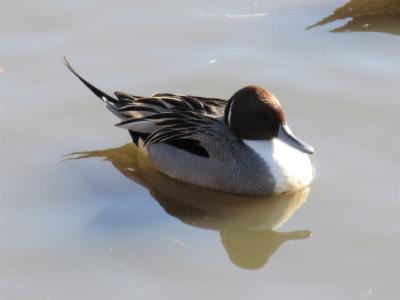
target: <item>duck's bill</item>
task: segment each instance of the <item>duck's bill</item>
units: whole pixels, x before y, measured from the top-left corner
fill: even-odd
[[[287,125],[281,125],[279,129],[277,138],[282,141],[298,150],[308,154],[313,154],[315,149],[311,146],[302,141],[295,136]]]

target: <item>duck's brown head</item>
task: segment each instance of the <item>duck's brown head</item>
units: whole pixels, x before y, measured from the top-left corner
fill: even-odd
[[[280,139],[295,148],[303,152],[310,154],[314,152],[313,148],[295,137],[287,124],[285,114],[281,105],[277,98],[269,91],[261,86],[251,85],[241,89],[234,94],[229,101],[225,111],[225,122],[238,137],[245,140],[269,140],[275,138]]]

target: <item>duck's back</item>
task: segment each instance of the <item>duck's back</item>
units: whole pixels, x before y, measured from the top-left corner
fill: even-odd
[[[217,119],[222,118],[227,102],[226,100],[178,94],[164,93],[159,93],[155,94],[150,97],[144,97],[118,92],[114,92],[118,99],[116,104],[118,115],[123,121],[117,125],[128,129],[132,137],[135,144],[138,144],[139,139],[146,140],[150,134],[156,133],[156,131],[165,128],[164,125],[177,125],[184,128],[186,126],[178,121],[182,113],[189,113],[196,118],[196,115]],[[141,121],[152,121],[147,123],[148,128],[143,127],[146,123]],[[154,126],[155,122],[160,126]],[[164,119],[168,115],[168,120]],[[163,123],[160,121],[169,121]]]

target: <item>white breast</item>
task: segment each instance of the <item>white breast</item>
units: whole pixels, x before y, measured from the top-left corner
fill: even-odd
[[[257,141],[251,140],[244,140],[245,144],[255,151],[263,160],[269,168],[271,173],[275,179],[276,184],[274,192],[276,193],[280,193],[297,190],[309,185],[314,177],[314,170],[312,166],[308,155],[296,149],[277,139],[270,140]]]

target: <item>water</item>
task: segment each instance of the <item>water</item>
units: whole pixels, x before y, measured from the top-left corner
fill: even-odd
[[[398,217],[400,195],[398,170],[399,126],[400,39],[397,19],[384,14],[397,1],[378,1],[382,7],[373,6],[374,18],[362,25],[346,25],[351,20],[334,17],[331,23],[306,30],[346,3],[342,1],[214,1],[190,2],[88,1],[81,4],[64,1],[6,1],[2,2],[1,117],[1,299],[366,299],[399,299],[400,249]],[[313,161],[318,174],[311,188],[295,194],[269,199],[242,199],[183,184],[160,175],[138,156],[125,131],[111,126],[118,121],[61,64],[62,55],[66,55],[81,74],[106,91],[120,90],[145,95],[158,91],[173,92],[228,98],[239,88],[250,83],[262,84],[272,90],[284,105],[291,126],[297,135],[315,147]],[[352,0],[355,9],[365,2]],[[344,33],[329,32],[347,26]]]

